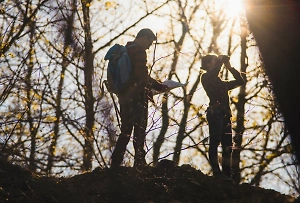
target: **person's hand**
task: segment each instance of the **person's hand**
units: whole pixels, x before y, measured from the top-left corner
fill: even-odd
[[[228,69],[232,68],[230,62],[230,57],[226,55],[219,55],[220,59],[221,59],[223,64],[224,64],[227,69]]]
[[[225,63],[229,62],[230,58],[229,56],[225,55],[223,55],[222,58],[222,62]]]

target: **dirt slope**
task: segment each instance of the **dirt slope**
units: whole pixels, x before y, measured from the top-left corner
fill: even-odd
[[[139,172],[132,168],[126,167],[121,167],[116,171],[105,169],[96,168],[94,171],[69,178],[62,178],[58,179],[37,176],[22,168],[0,160],[0,202],[54,203],[107,203],[112,202],[121,203],[125,202],[134,203],[136,202],[149,203],[209,203],[214,202],[229,203],[280,203],[299,202],[288,196],[283,195],[275,191],[251,186],[246,184],[238,185],[208,176],[188,165],[177,166],[172,162],[167,160],[163,160],[155,167],[147,167],[144,172]]]

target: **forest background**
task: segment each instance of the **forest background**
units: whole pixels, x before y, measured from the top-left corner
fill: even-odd
[[[212,173],[208,160],[208,127],[204,115],[209,101],[200,82],[201,70],[201,57],[209,53],[230,55],[233,66],[246,74],[246,84],[230,93],[234,139],[233,166],[234,174],[233,179],[237,182],[274,189],[282,193],[297,197],[300,193],[300,175],[289,137],[289,133],[285,127],[283,118],[277,107],[270,82],[264,72],[263,62],[243,12],[243,2],[234,0],[114,0],[110,1],[68,0],[3,0],[0,5],[0,67],[0,148],[1,158],[20,165],[44,176],[70,176],[93,170],[97,167],[109,167],[111,154],[119,132],[118,119],[112,96],[107,91],[103,83],[106,78],[107,62],[103,59],[107,50],[115,43],[123,44],[134,39],[135,34],[142,28],[148,27],[157,33],[158,41],[147,51],[149,71],[152,77],[162,81],[169,79],[188,84],[184,87],[175,89],[168,93],[155,96],[155,104],[150,104],[146,142],[148,163],[155,164],[162,159],[169,159],[182,164],[189,164],[207,174]],[[124,161],[124,166],[132,166],[134,149],[130,143]],[[231,79],[231,75],[223,68],[221,73],[222,79]]]

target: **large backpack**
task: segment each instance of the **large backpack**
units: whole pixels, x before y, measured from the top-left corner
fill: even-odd
[[[129,80],[131,73],[131,66],[130,59],[127,53],[127,50],[125,46],[118,44],[116,44],[110,48],[106,54],[104,58],[105,60],[109,60],[108,66],[107,69],[107,87],[108,91],[112,93],[119,94],[126,86]],[[136,45],[132,45],[130,46],[134,46]]]

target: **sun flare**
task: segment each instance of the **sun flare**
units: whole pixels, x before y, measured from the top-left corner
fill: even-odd
[[[225,0],[224,4],[224,8],[226,13],[228,17],[236,17],[240,15],[243,11],[244,9],[243,0]]]

